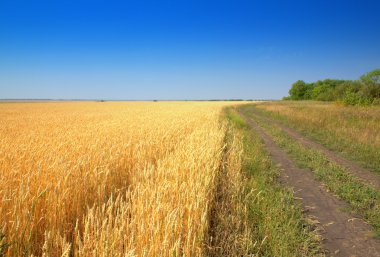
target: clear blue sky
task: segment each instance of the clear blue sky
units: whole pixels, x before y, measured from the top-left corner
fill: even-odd
[[[310,81],[327,78],[355,79],[365,72],[380,67],[380,1],[356,0],[314,0],[306,1],[242,0],[218,1],[197,0],[193,1],[177,0],[170,1],[56,0],[40,1],[0,0],[0,98],[60,98],[93,99],[208,99],[213,98],[277,99],[286,95],[291,83],[299,79]]]

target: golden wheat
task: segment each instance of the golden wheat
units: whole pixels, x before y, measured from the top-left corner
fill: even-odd
[[[98,103],[25,103],[0,105],[0,224],[1,228],[0,249],[8,256],[165,256],[203,256],[210,247],[209,228],[210,214],[217,189],[219,172],[226,161],[230,168],[229,177],[236,178],[232,191],[238,195],[240,161],[239,148],[235,146],[226,158],[225,143],[226,125],[220,122],[221,109],[228,103],[193,102],[185,103],[174,102],[166,103],[116,103],[112,102]],[[240,227],[244,221],[244,213],[239,213],[245,208],[235,201],[235,208],[241,217]]]

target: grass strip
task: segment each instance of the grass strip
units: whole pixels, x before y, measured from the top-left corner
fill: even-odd
[[[323,256],[321,251],[319,237],[314,231],[314,226],[303,217],[301,209],[294,199],[294,195],[290,189],[284,187],[278,183],[276,179],[279,174],[279,169],[274,165],[265,149],[261,139],[237,112],[233,107],[226,109],[226,117],[242,138],[243,146],[243,175],[245,176],[244,185],[244,194],[253,236],[252,240],[257,242],[255,256]]]
[[[330,159],[318,150],[307,148],[289,136],[279,128],[267,124],[261,119],[256,116],[254,117],[250,116],[256,121],[271,135],[276,143],[282,148],[286,150],[295,161],[298,166],[302,168],[307,168],[313,171],[313,172],[320,181],[324,183],[327,188],[349,204],[351,212],[361,215],[366,221],[374,227],[376,236],[380,236],[380,192],[370,185],[366,184],[351,174],[343,167],[330,160]]]

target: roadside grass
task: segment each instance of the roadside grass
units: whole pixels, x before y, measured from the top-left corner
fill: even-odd
[[[235,108],[226,108],[226,115],[227,118],[242,139],[243,147],[243,159],[242,170],[245,177],[243,184],[246,204],[253,237],[252,240],[256,242],[255,252],[255,256],[324,256],[320,247],[320,238],[314,230],[314,226],[303,217],[301,209],[295,201],[293,193],[288,189],[278,183],[276,178],[279,174],[279,170],[272,162],[260,138],[238,113]]]
[[[351,212],[361,215],[368,223],[374,227],[376,236],[380,236],[380,192],[370,185],[366,184],[351,174],[343,167],[331,161],[322,153],[320,151],[304,147],[304,146],[290,137],[278,127],[270,126],[264,122],[259,118],[250,116],[256,121],[272,136],[274,140],[279,146],[287,151],[296,162],[299,167],[311,169],[318,179],[323,182],[327,189],[334,193],[340,198],[348,203]]]
[[[380,107],[348,107],[340,106],[336,104],[311,101],[298,101],[296,102],[270,102],[258,104],[256,109],[263,115],[279,121],[307,136],[350,159],[355,161],[362,166],[367,168],[372,171],[380,173]]]
[[[244,193],[244,177],[242,174],[242,145],[240,135],[236,134],[234,128],[228,123],[224,140],[224,146],[220,162],[219,171],[215,178],[214,187],[208,217],[209,222],[208,231],[205,243],[206,247],[205,256],[213,257],[222,256],[252,256],[256,249],[256,244],[250,228],[250,224],[248,212],[246,206],[247,198]],[[221,125],[227,122],[223,111],[220,117]]]

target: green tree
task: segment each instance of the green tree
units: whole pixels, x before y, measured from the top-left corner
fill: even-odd
[[[375,84],[380,85],[380,69],[376,69],[372,71],[365,74],[360,77],[361,81],[366,84]]]
[[[360,79],[363,84],[362,88],[361,89],[362,94],[369,98],[380,98],[380,69],[376,69],[363,75]]]
[[[293,83],[291,88],[289,91],[290,99],[295,100],[301,100],[305,99],[305,95],[308,90],[307,84],[304,81],[300,80],[299,80],[294,83]]]
[[[342,80],[330,79],[320,80],[314,83],[305,83],[304,81],[300,80],[294,83],[289,91],[289,97],[283,98],[287,100],[305,100],[312,99],[322,101],[341,101],[348,105],[371,105],[380,104],[380,69],[376,69],[361,76],[359,80],[351,81],[353,80]]]

